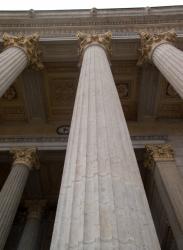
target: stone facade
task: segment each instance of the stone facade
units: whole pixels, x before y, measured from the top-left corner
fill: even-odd
[[[183,29],[183,6],[122,9],[103,9],[54,11],[24,11],[14,12],[10,11],[0,12],[0,166],[0,250],[29,249],[52,249],[57,250],[84,249],[148,249],[179,250],[183,249],[183,221],[182,217],[183,183],[183,154],[182,150],[183,134],[183,73],[182,69]]]

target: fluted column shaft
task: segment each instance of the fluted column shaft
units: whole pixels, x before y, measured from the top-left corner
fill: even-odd
[[[177,245],[176,249],[183,250],[183,212],[182,214],[183,208],[183,178],[178,168],[177,168],[173,150],[172,146],[169,144],[154,144],[144,146],[146,149],[146,156],[145,165],[151,172],[151,176],[152,180],[151,183],[155,183],[160,197],[165,210],[167,218],[175,239]],[[149,190],[152,195],[154,188],[154,184],[149,186]]]
[[[141,249],[155,250],[160,249],[142,183],[132,145],[122,109],[109,64],[106,54],[103,48],[94,43],[85,48],[75,103],[64,168],[52,240],[51,250],[75,250],[81,249],[92,250],[96,249],[101,250],[110,250],[114,249],[119,250]]]
[[[149,60],[154,63],[157,68],[159,69],[162,74],[177,92],[183,99],[183,69],[182,71],[183,65],[183,52],[172,45],[175,42],[176,38],[176,33],[172,30],[170,31],[157,34],[153,34],[146,32],[142,32],[140,33],[141,43],[141,56],[139,59],[138,64],[142,64],[144,61]]]
[[[20,153],[20,155],[16,155],[14,163],[10,173],[0,193],[0,250],[3,250],[5,244],[9,234],[18,207],[20,202],[21,198],[30,170],[31,169],[33,165],[32,158],[31,154],[35,152],[28,150],[28,155],[26,155],[21,151],[23,150],[18,151],[17,150],[15,154]],[[25,157],[29,157],[26,160]]]
[[[160,71],[162,74],[173,87],[179,95],[183,98],[183,52],[172,45],[167,43],[163,43],[154,49],[151,57],[153,62]]]
[[[22,237],[18,247],[18,250],[35,250],[37,246],[39,233],[40,227],[40,219],[32,218],[28,218],[28,219],[25,226]]]
[[[12,224],[22,195],[25,186],[29,173],[29,169],[26,165],[22,166],[18,165],[14,165],[12,169],[0,193],[0,249],[3,249],[4,246],[7,238],[11,229]]]
[[[37,249],[38,240],[40,228],[41,221],[43,209],[43,203],[38,204],[33,204],[35,203],[31,204],[30,205],[28,209],[28,214],[26,224],[24,228],[22,236],[18,246],[18,250],[33,250]],[[36,203],[36,201],[34,202]]]
[[[22,36],[24,35],[15,36],[9,35],[5,33],[3,36],[3,41],[5,49],[6,48],[0,55],[0,98],[10,86],[20,74],[24,69],[27,65],[29,65],[34,68],[41,69],[44,67],[40,61],[40,52],[38,48],[38,42],[39,38],[38,34],[34,34],[29,36]]]
[[[26,54],[23,49],[16,47],[11,47],[7,49],[0,54],[0,97],[2,96],[9,87],[15,80],[20,74],[24,69],[28,63],[28,58]]]

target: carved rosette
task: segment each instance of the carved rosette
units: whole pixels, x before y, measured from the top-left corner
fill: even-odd
[[[146,155],[144,163],[144,166],[148,168],[153,168],[156,162],[161,161],[174,161],[174,153],[171,145],[169,144],[157,144],[155,145],[145,145]]]
[[[43,211],[45,208],[47,203],[46,200],[26,200],[25,202],[25,206],[28,210],[28,219],[30,218],[39,219],[41,218]]]
[[[13,163],[14,167],[16,165],[25,165],[30,169],[32,169],[34,167],[35,169],[39,169],[39,162],[37,154],[36,148],[16,148],[12,150],[11,149],[10,153],[13,154],[14,161]]]
[[[26,36],[22,35],[16,36],[10,35],[6,33],[4,33],[3,38],[4,47],[6,48],[13,47],[17,47],[23,50],[26,54],[28,58],[29,64],[31,67],[37,70],[43,69],[43,65],[41,62],[40,58],[41,52],[39,49],[38,45],[39,39],[39,35],[36,33],[32,35]]]
[[[141,41],[141,50],[140,48],[141,55],[138,62],[138,65],[140,65],[146,61],[149,60],[151,60],[154,49],[161,44],[165,43],[169,43],[172,44],[176,39],[176,34],[174,30],[172,30],[170,31],[157,34],[153,34],[146,32],[141,32],[139,33]]]
[[[83,55],[84,50],[89,46],[92,44],[98,44],[102,47],[104,48],[107,53],[107,55],[110,55],[111,53],[111,45],[112,33],[109,31],[103,34],[90,34],[79,32],[78,31],[77,36],[80,42],[80,46],[79,53],[81,55]]]

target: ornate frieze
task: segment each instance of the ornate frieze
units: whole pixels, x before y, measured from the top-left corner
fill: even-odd
[[[90,45],[94,43],[97,44],[98,44],[103,47],[107,51],[110,56],[111,52],[111,45],[112,33],[109,31],[103,34],[89,34],[81,32],[79,32],[78,31],[77,36],[80,42],[80,49],[79,54],[82,55],[84,50],[85,49]]]
[[[4,47],[6,48],[13,47],[17,47],[23,50],[26,54],[28,58],[29,64],[32,68],[37,69],[41,69],[43,68],[43,64],[41,62],[40,58],[41,52],[38,47],[39,36],[37,33],[28,36],[22,35],[15,36],[4,33],[3,38]]]
[[[14,160],[13,165],[25,165],[31,169],[33,167],[37,169],[39,169],[39,162],[36,150],[36,148],[32,147],[30,148],[15,148],[10,151],[11,155],[12,153],[13,155]]]
[[[144,164],[145,167],[150,168],[154,167],[155,163],[159,161],[174,161],[174,153],[171,145],[169,144],[149,144],[145,145],[146,152],[146,156]]]
[[[154,49],[161,44],[166,43],[171,43],[175,42],[176,38],[176,34],[174,30],[172,30],[170,31],[157,34],[152,34],[144,31],[139,33],[141,40],[141,47],[140,52],[141,50],[141,55],[138,62],[139,65],[143,63],[145,61],[149,59],[150,61]]]
[[[147,7],[143,8],[125,9],[98,9],[94,8],[86,10],[71,10],[66,11],[62,10],[56,11],[41,11],[31,10],[18,12],[14,11],[13,12],[3,11],[0,15],[0,21],[1,25],[0,30],[0,35],[1,37],[5,31],[15,35],[22,33],[31,34],[37,31],[43,38],[53,37],[65,38],[72,37],[72,39],[79,30],[86,33],[90,33],[96,29],[98,34],[107,31],[108,26],[113,33],[113,37],[128,37],[133,38],[134,36],[138,38],[137,32],[144,30],[151,32],[167,31],[167,28],[173,28],[182,33],[183,25],[183,20],[182,16],[183,10],[182,6],[172,7],[151,8]]]

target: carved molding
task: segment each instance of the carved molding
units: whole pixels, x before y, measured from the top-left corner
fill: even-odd
[[[167,30],[173,28],[182,33],[183,25],[182,15],[183,15],[183,6],[173,6],[169,7],[159,7],[151,8],[147,7],[143,8],[125,9],[98,9],[94,8],[86,10],[70,10],[66,11],[62,10],[56,11],[43,11],[31,10],[18,12],[16,11],[11,12],[7,11],[0,12],[0,21],[1,25],[0,32],[0,36],[2,36],[4,31],[13,34],[17,34],[26,32],[27,35],[35,32],[39,32],[40,36],[45,38],[52,37],[58,37],[59,39],[65,37],[70,37],[74,38],[76,33],[80,30],[81,32],[91,33],[95,30],[99,33],[106,32],[108,26],[113,33],[113,37],[127,36],[131,37],[135,36],[138,40],[137,32],[143,31],[156,32],[162,32]]]
[[[10,151],[11,154],[13,154],[13,158],[14,160],[13,165],[22,165],[22,164],[27,166],[30,170],[34,167],[35,169],[39,169],[39,163],[36,148],[32,147],[30,148],[15,148]]]
[[[103,47],[106,51],[109,56],[111,53],[111,45],[112,33],[109,31],[103,34],[89,34],[81,32],[78,32],[77,35],[78,40],[79,38],[80,43],[80,47],[79,54],[82,55],[84,51],[89,45],[94,44],[98,44]]]
[[[39,142],[44,144],[49,143],[62,142],[66,142],[68,138],[68,135],[61,135],[63,136],[47,137],[42,136],[40,137],[31,137],[27,136],[7,137],[0,137],[0,143],[27,143],[39,143]],[[168,136],[166,135],[132,135],[131,138],[132,141],[136,141],[151,140],[163,140],[163,141],[168,139]],[[69,125],[65,125],[62,127],[67,127],[68,131],[70,128],[70,126]],[[162,145],[161,143],[160,145]]]
[[[65,150],[67,146],[68,136],[69,135],[63,134],[65,135],[61,135],[52,137],[46,137],[42,136],[36,137],[23,136],[13,137],[2,137],[1,135],[0,142],[0,148],[1,152],[5,151],[9,151],[15,147],[23,148],[24,147],[31,147],[31,145],[35,145],[37,149],[41,151],[50,150]],[[164,143],[168,140],[168,136],[166,135],[138,135],[140,136],[134,135],[136,136],[131,136],[132,143],[134,148],[144,148],[144,145],[148,143]],[[69,131],[69,125],[67,128],[68,128]]]
[[[145,167],[150,168],[154,167],[155,163],[159,161],[174,161],[174,154],[172,146],[169,144],[150,144],[152,145],[149,144],[145,145],[146,155],[145,159],[144,164]]]
[[[43,69],[43,65],[41,62],[40,58],[41,52],[38,47],[39,35],[36,33],[33,34],[28,36],[21,35],[15,36],[4,33],[3,36],[3,40],[4,46],[5,48],[16,47],[23,49],[24,52],[26,53],[29,63],[30,66],[35,69]]]
[[[161,44],[165,43],[169,43],[172,44],[176,39],[176,34],[174,30],[172,30],[170,31],[157,34],[153,34],[146,32],[141,32],[139,33],[141,40],[141,50],[140,48],[141,55],[138,62],[138,65],[140,65],[145,62],[143,61],[151,60],[154,49]]]

